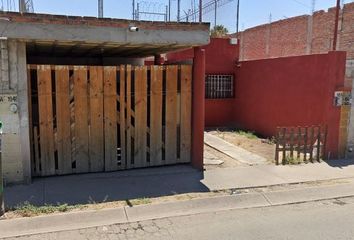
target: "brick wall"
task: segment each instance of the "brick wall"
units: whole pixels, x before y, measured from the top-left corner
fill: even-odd
[[[241,41],[241,52],[240,56],[241,60],[249,60],[302,55],[312,53],[326,53],[331,50],[332,46],[335,14],[335,8],[331,8],[326,11],[319,11],[314,13],[313,17],[305,15],[286,19],[248,29],[240,33],[239,37]],[[340,14],[340,23],[338,37],[338,50],[347,51],[347,59],[354,59],[354,3],[345,4]]]

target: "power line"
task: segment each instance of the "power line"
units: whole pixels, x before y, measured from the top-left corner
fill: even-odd
[[[310,9],[311,9],[311,6],[308,5],[298,0],[291,0],[294,2],[298,3],[298,4]]]

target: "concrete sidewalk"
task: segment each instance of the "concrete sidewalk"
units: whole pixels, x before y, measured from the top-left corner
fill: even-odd
[[[64,203],[73,204],[83,204],[93,202],[97,203],[102,202],[140,198],[147,198],[178,194],[196,192],[205,192],[217,190],[250,188],[286,184],[325,180],[345,178],[354,178],[354,160],[337,160],[335,161],[295,166],[285,166],[263,165],[251,166],[232,168],[218,168],[202,172],[196,170],[187,165],[132,170],[109,173],[89,174],[43,178],[35,179],[31,185],[22,185],[5,187],[5,203],[7,207],[13,207],[26,201],[36,205]]]
[[[5,237],[12,237],[51,232],[64,231],[123,223],[128,223],[147,220],[189,215],[238,209],[262,207],[268,207],[322,200],[336,199],[354,196],[354,179],[347,179],[341,183],[330,185],[312,187],[298,188],[286,190],[263,192],[257,192],[245,194],[239,194],[207,198],[148,205],[143,205],[131,207],[125,207],[92,211],[86,211],[36,217],[5,220],[0,220],[0,238]]]

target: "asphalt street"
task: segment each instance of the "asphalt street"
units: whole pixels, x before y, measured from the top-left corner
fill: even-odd
[[[120,224],[83,229],[72,231],[57,232],[13,238],[7,238],[16,240],[29,239],[73,239],[77,240],[86,239],[110,239],[179,239],[183,240],[192,239],[245,239],[249,240],[258,239],[309,239],[314,240],[318,239],[322,240],[331,239],[342,240],[354,239],[354,198],[344,198],[340,199],[330,200],[280,206],[222,211],[203,214],[198,214],[189,216],[175,217],[124,224]]]

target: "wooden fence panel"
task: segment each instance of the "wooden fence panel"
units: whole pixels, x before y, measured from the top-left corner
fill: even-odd
[[[58,155],[58,174],[67,174],[72,173],[72,163],[71,148],[72,150],[71,141],[70,116],[70,98],[69,75],[69,68],[66,66],[56,66],[55,69],[56,91],[56,108],[57,130],[57,137],[56,139]]]
[[[41,175],[44,176],[54,175],[55,173],[54,141],[53,116],[52,86],[51,75],[51,70],[50,66],[41,65],[37,67],[38,81],[38,89],[39,111],[40,151],[41,151]]]
[[[134,145],[134,167],[143,167],[147,166],[147,67],[135,67],[135,79],[134,83],[135,89],[134,93],[135,95],[135,113],[134,140],[135,144]]]
[[[104,133],[105,135],[105,171],[113,171],[118,169],[117,156],[117,95],[116,90],[117,86],[116,79],[116,67],[104,67],[104,113],[105,125],[104,123],[105,129]]]
[[[192,86],[192,66],[188,65],[182,65],[181,68],[181,124],[180,128],[181,132],[181,147],[180,162],[186,163],[191,162],[191,140],[192,130],[191,126],[192,122],[191,115],[192,117],[192,90],[191,92]]]
[[[133,71],[130,65],[117,67],[85,66],[58,66],[54,67],[43,65],[39,66],[29,66],[29,71],[36,71],[36,75],[29,72],[31,78],[38,77],[32,81],[38,89],[38,113],[36,108],[31,112],[38,120],[31,126],[33,143],[33,174],[44,176],[76,173],[95,172],[163,165],[191,161],[191,100],[192,70],[191,66],[153,66],[149,67],[145,66],[134,67]]]
[[[89,68],[90,75],[89,84],[89,94],[90,122],[89,148],[90,166],[90,172],[97,172],[104,171],[105,167],[104,160],[104,139],[103,110],[103,71],[102,67],[93,66]]]
[[[74,95],[75,105],[74,109],[75,115],[75,147],[74,160],[76,163],[76,173],[82,173],[89,172],[89,146],[88,107],[88,86],[87,71],[87,67],[78,67],[74,66]]]
[[[166,69],[166,123],[165,130],[166,134],[165,143],[166,155],[165,164],[173,164],[177,162],[177,105],[178,107],[177,98],[177,92],[178,70],[177,66],[167,66]]]
[[[151,165],[162,165],[162,104],[163,98],[162,93],[163,89],[163,67],[159,66],[151,66],[151,85],[150,94],[151,98],[150,127],[150,157]]]
[[[276,141],[275,160],[276,164],[292,164],[304,162],[305,163],[309,162],[319,161],[326,158],[326,147],[327,131],[327,127],[315,126],[309,127],[287,127],[277,128]],[[293,153],[296,152],[296,155]]]

